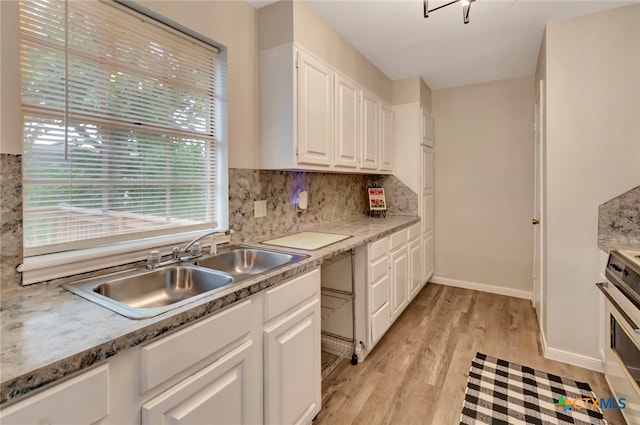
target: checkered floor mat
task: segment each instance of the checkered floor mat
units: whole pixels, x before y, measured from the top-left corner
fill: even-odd
[[[485,355],[478,352],[473,360],[468,379],[463,408],[460,420],[461,425],[483,424],[504,425],[535,424],[539,425],[556,424],[576,424],[580,425],[595,424],[607,424],[597,403],[597,398],[587,383],[579,382]]]

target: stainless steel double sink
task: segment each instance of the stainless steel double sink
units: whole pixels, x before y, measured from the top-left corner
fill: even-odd
[[[152,269],[136,269],[62,285],[67,290],[117,313],[133,319],[149,318],[208,296],[230,285],[268,272],[303,259],[307,256],[241,245],[234,245],[221,249],[218,255],[199,257],[187,262],[180,262]]]

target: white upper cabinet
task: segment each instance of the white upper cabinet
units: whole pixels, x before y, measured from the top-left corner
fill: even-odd
[[[359,96],[360,90],[356,84],[341,75],[335,74],[335,145],[334,149],[335,157],[335,166],[355,169],[358,165],[358,154],[360,146],[360,101]]]
[[[428,146],[433,147],[434,133],[433,120],[425,111],[421,109],[422,117],[422,134],[423,144]]]
[[[394,114],[391,105],[381,102],[381,123],[380,146],[380,171],[393,171],[394,143]]]
[[[312,57],[302,52],[298,52],[297,64],[298,74],[298,140],[297,163],[302,164],[321,165],[328,166],[332,164],[333,150],[332,142],[333,136],[333,74],[330,68]]]
[[[393,152],[393,109],[384,105],[379,98],[314,56],[292,44],[284,44],[259,53],[259,83],[260,169],[291,169],[317,171],[340,171],[388,174],[392,172]]]
[[[379,166],[380,125],[380,103],[376,96],[367,91],[363,90],[362,95],[362,154],[360,168],[368,170],[378,170]]]

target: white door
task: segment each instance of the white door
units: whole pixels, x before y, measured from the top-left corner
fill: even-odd
[[[358,162],[358,152],[360,145],[360,118],[359,89],[356,84],[336,73],[335,75],[335,165],[339,167],[352,168],[357,168]]]
[[[395,251],[390,254],[390,280],[391,302],[391,316],[393,320],[402,312],[408,301],[408,290],[409,264],[407,247],[405,246]]]
[[[265,329],[264,387],[265,391],[265,423],[276,425],[308,424],[319,411],[321,404],[321,381],[320,340],[321,324],[319,300],[315,299],[300,309],[278,321]]]
[[[297,156],[298,163],[327,166],[331,164],[333,149],[332,143],[333,137],[333,79],[331,70],[324,64],[307,55],[302,52],[298,52],[298,133]]]
[[[375,96],[363,90],[361,103],[362,113],[362,149],[360,169],[378,170],[379,166],[379,151],[380,127],[380,103]]]
[[[257,372],[251,367],[254,351],[252,341],[246,341],[209,366],[198,372],[148,402],[142,406],[142,425],[202,425],[251,424],[260,420],[260,403],[251,393],[260,382],[255,377]]]
[[[380,171],[393,171],[394,133],[394,116],[392,107],[383,102],[381,105],[381,132],[380,145],[381,143],[380,152]]]
[[[534,166],[534,208],[532,221],[534,237],[533,262],[533,290],[534,306],[541,329],[544,329],[544,316],[543,312],[544,296],[543,267],[543,235],[542,206],[543,202],[542,191],[542,179],[544,167],[542,150],[544,129],[543,100],[543,81],[541,81],[538,96],[536,100],[534,122],[534,139],[535,143]]]

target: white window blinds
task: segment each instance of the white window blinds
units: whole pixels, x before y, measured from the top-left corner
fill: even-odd
[[[20,2],[22,93],[24,128],[24,240],[26,256],[83,248],[138,238],[216,226],[216,69],[217,49],[125,8],[104,2],[88,1],[37,0]]]

